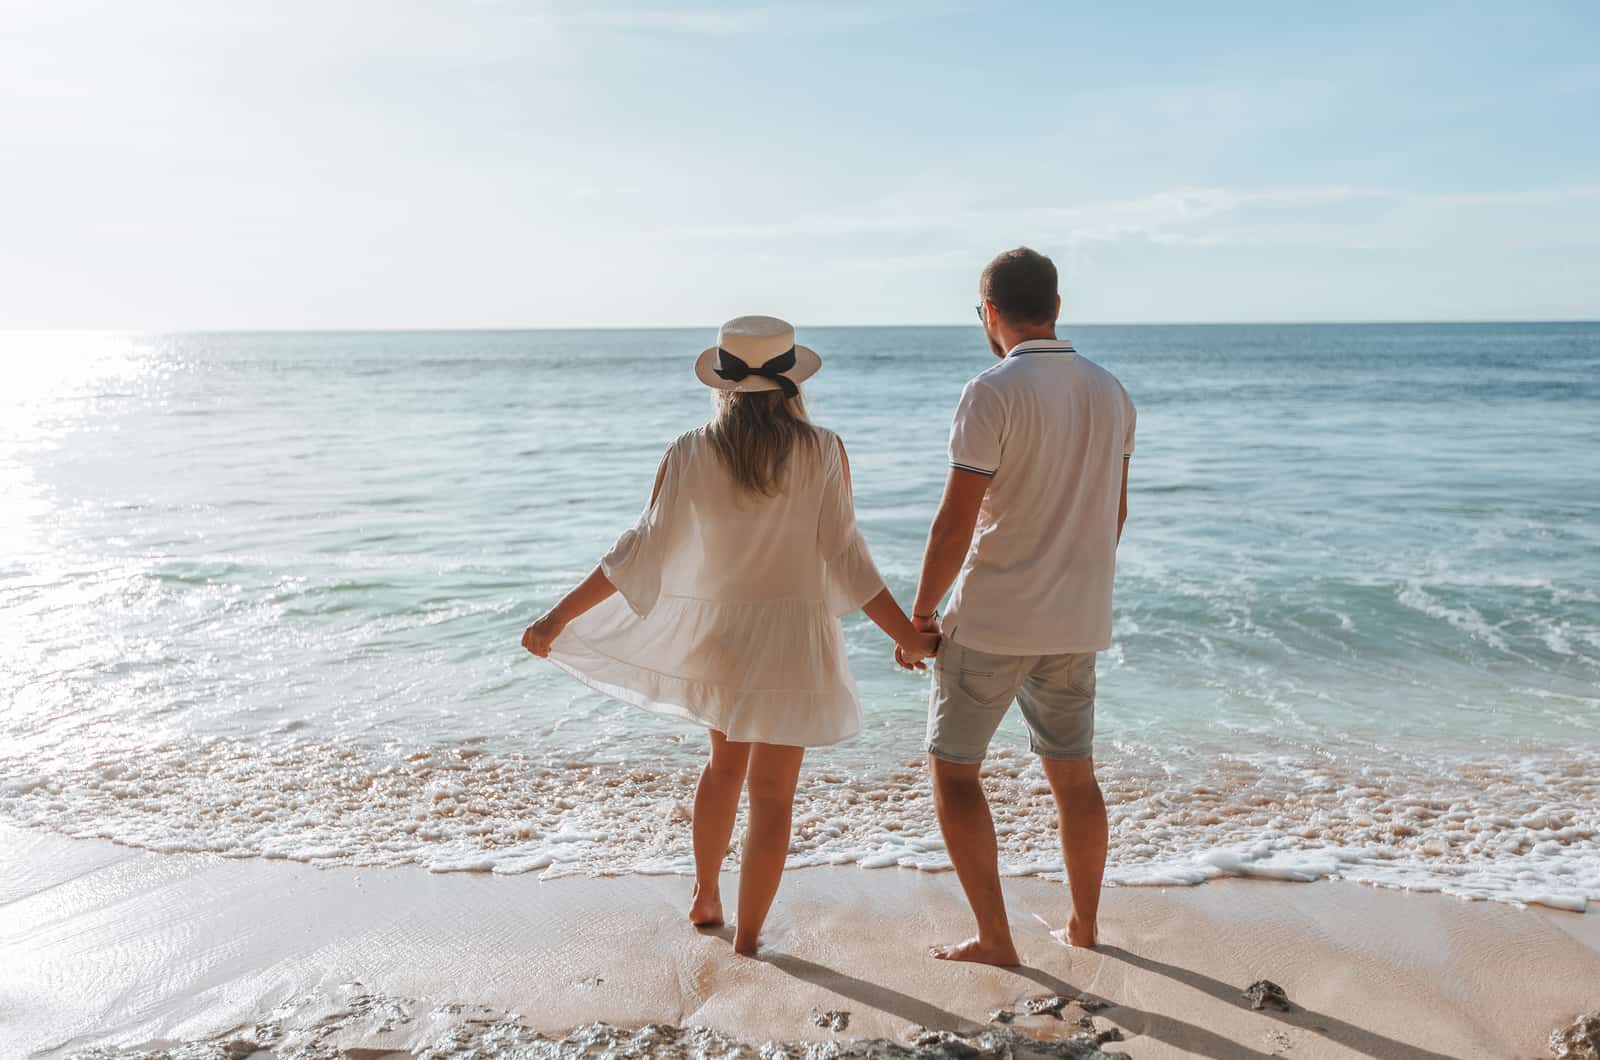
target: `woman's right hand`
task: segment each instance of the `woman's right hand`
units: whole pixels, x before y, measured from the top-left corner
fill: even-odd
[[[534,655],[542,658],[548,656],[553,641],[558,637],[565,627],[565,622],[559,621],[552,612],[548,612],[526,628],[521,641],[523,647]]]

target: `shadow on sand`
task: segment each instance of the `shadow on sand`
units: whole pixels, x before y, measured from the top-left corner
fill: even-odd
[[[1183,1020],[1147,1011],[1080,989],[1042,969],[1024,965],[1009,971],[1055,994],[1104,1002],[1107,1007],[1095,1015],[1133,1035],[1142,1035],[1194,1054],[1221,1060],[1273,1060],[1274,1056]],[[762,952],[754,958],[791,976],[916,1025],[971,1036],[988,1027],[894,989],[852,976],[821,964],[779,952]],[[1383,1060],[1453,1060],[1448,1056],[1405,1043],[1330,1016],[1298,1006],[1291,1012],[1261,1010],[1258,1014],[1285,1025],[1317,1034],[1363,1054]],[[1188,969],[1137,955],[1119,947],[1102,944],[1094,952],[1186,985],[1232,1007],[1253,1012],[1240,987]],[[729,926],[701,930],[732,942],[734,932]]]
[[[1136,1008],[1077,988],[1041,969],[1026,965],[1013,969],[1017,974],[1040,985],[1053,993],[1071,998],[1082,997],[1104,1002],[1107,1008],[1094,1014],[1132,1034],[1146,1036],[1192,1054],[1222,1060],[1273,1060],[1273,1055],[1250,1048],[1234,1040],[1185,1021]]]
[[[850,999],[861,1005],[888,1013],[896,1017],[930,1029],[948,1031],[964,1035],[972,1035],[985,1029],[985,1024],[976,1023],[904,993],[848,975],[823,965],[781,953],[760,954],[755,958],[797,979],[816,985]]]
[[[1297,1006],[1291,1011],[1260,1010],[1259,1014],[1286,1025],[1318,1034],[1368,1056],[1385,1060],[1452,1060],[1448,1056],[1402,1042],[1324,1014]],[[1254,1011],[1242,994],[1241,986],[1227,983],[1189,969],[1141,956],[1116,946],[1101,944],[1095,952],[1146,971],[1161,975],[1199,991],[1225,1004],[1247,1011]],[[1211,1035],[1226,1051],[1207,1053],[1212,1056],[1263,1055],[1259,1053],[1241,1052],[1241,1046],[1215,1035]],[[1024,973],[1060,992],[1064,984],[1045,973],[1027,968]],[[1163,1037],[1155,1027],[1145,1027],[1142,1032],[1158,1038]],[[1115,1010],[1109,1009],[1103,1015],[1109,1020],[1120,1023]],[[1133,1011],[1108,999],[1104,999],[1121,1011]],[[1164,1017],[1143,1014],[1143,1018],[1161,1021]],[[1186,1047],[1200,1051],[1194,1043],[1185,1043]]]
[[[974,1023],[948,1011],[896,990],[849,975],[823,965],[787,954],[763,950],[753,958],[797,979],[826,989],[866,1007],[876,1009],[929,1029],[949,1031],[960,1034],[971,1034],[984,1029],[984,1025]],[[721,925],[697,929],[703,934],[712,935],[732,943],[735,933],[731,926]]]

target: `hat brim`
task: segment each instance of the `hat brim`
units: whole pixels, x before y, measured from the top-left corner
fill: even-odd
[[[720,390],[750,392],[780,389],[780,383],[761,376],[751,375],[737,382],[726,380],[715,374],[719,347],[713,346],[703,351],[698,357],[695,364],[695,375],[705,386]],[[796,365],[783,375],[797,385],[812,377],[820,368],[822,363],[818,354],[810,348],[797,344],[794,348]]]

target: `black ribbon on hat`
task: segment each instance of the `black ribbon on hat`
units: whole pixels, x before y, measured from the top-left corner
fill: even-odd
[[[719,346],[717,360],[718,366],[713,370],[717,376],[731,382],[739,382],[752,375],[758,376],[777,382],[788,399],[798,397],[798,386],[783,373],[795,367],[796,359],[794,347],[755,368],[750,367],[745,361]]]

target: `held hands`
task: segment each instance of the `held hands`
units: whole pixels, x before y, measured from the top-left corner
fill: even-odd
[[[541,617],[525,629],[521,642],[522,646],[533,655],[543,658],[548,656],[553,641],[558,637],[565,627],[565,622],[558,620],[551,611]]]
[[[916,632],[916,639],[912,642],[896,644],[894,655],[896,663],[906,670],[926,670],[927,666],[923,660],[936,654],[939,648],[941,637],[937,616],[929,618],[912,618],[912,624]]]

